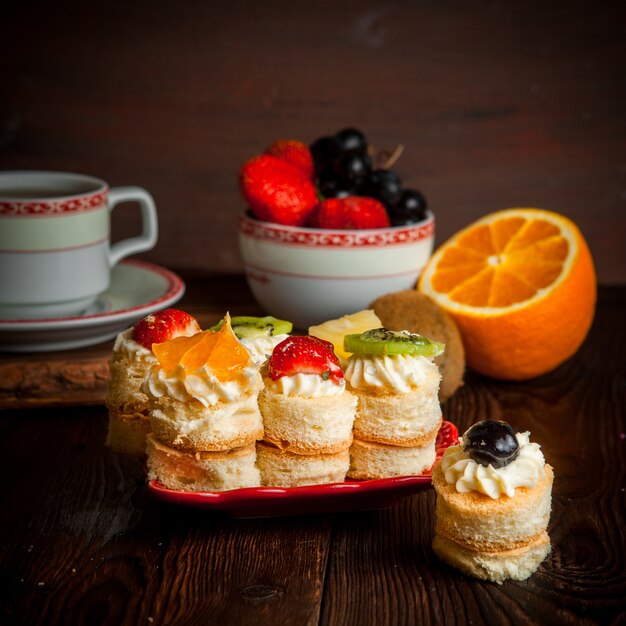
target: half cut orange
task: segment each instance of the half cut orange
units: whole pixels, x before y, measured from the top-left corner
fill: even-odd
[[[570,220],[556,213],[538,209],[520,208],[500,211],[486,216],[462,230],[441,246],[430,259],[418,283],[418,288],[433,299],[455,319],[461,332],[469,365],[478,372],[500,379],[524,380],[548,372],[574,354],[586,337],[593,319],[596,297],[596,277],[590,252],[577,226]]]

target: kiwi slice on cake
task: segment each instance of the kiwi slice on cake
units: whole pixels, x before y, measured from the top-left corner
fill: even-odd
[[[261,317],[247,316],[235,316],[231,318],[231,325],[234,333],[240,339],[252,339],[260,337],[269,337],[289,333],[293,326],[291,322],[278,319],[272,316]],[[214,332],[222,328],[223,320],[209,329]]]
[[[414,334],[404,331],[392,331],[385,328],[378,328],[365,331],[360,334],[349,334],[344,337],[344,349],[354,354],[377,356],[394,355],[403,355],[435,357],[443,353],[445,345],[439,342],[432,341],[418,334]]]

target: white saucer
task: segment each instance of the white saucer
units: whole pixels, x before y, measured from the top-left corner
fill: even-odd
[[[115,337],[117,333],[153,311],[166,308],[180,299],[185,291],[184,282],[174,273],[157,265],[133,259],[126,259],[113,268],[109,287],[83,315],[72,317],[32,320],[0,320],[0,350],[12,352],[32,352],[61,350],[78,348],[104,342]]]

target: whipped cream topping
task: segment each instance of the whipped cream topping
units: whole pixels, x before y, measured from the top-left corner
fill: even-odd
[[[459,444],[448,448],[443,455],[441,462],[441,467],[447,483],[455,486],[457,491],[461,493],[477,491],[497,500],[503,495],[514,497],[516,487],[522,487],[533,488],[545,475],[545,460],[539,444],[529,442],[530,432],[516,433],[519,449],[519,453],[516,459],[504,467],[495,469],[492,465],[484,466],[472,460],[463,449],[463,438],[459,437]]]
[[[132,339],[133,327],[130,327],[117,335],[114,345],[113,352],[122,354],[131,360],[151,364],[158,362],[151,350],[146,349],[144,346]]]
[[[346,379],[354,389],[363,390],[374,388],[382,389],[398,393],[407,393],[415,388],[424,384],[428,378],[439,375],[438,367],[426,357],[409,355],[377,356],[352,354],[349,358],[344,374]]]
[[[320,374],[309,374],[299,373],[292,376],[283,376],[274,381],[269,377],[264,379],[265,387],[274,393],[290,396],[298,396],[308,398],[313,398],[329,396],[341,395],[345,389],[345,379],[336,383],[331,380],[324,380]]]
[[[282,334],[271,336],[262,336],[254,338],[243,338],[239,340],[245,347],[250,354],[252,359],[257,366],[263,365],[270,356],[275,346],[285,339],[289,337],[287,333]]]
[[[193,398],[197,400],[206,407],[212,406],[220,402],[234,402],[253,392],[259,384],[258,380],[260,376],[256,367],[252,364],[239,370],[235,379],[227,381],[220,381],[206,365],[193,372],[189,372],[179,365],[173,372],[167,372],[158,365],[152,367],[142,387],[145,393],[157,398],[167,396],[182,402],[186,402]]]

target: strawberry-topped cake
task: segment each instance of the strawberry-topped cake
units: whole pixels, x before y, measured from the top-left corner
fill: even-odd
[[[157,479],[169,488],[196,491],[215,491],[259,485],[259,476],[255,464],[255,441],[263,437],[263,425],[256,398],[263,383],[258,368],[245,348],[231,330],[230,316],[226,315],[218,330],[202,331],[190,337],[181,337],[152,346],[156,361],[142,387],[151,400],[150,420],[153,433],[148,436],[148,458],[149,478]]]
[[[150,430],[149,411],[149,399],[140,388],[150,369],[158,361],[152,352],[152,345],[178,337],[192,335],[201,330],[195,318],[183,311],[176,309],[167,309],[149,315],[117,335],[109,365],[110,377],[107,383],[106,402],[109,413],[109,426],[107,444],[114,450],[141,456],[145,454],[147,434]]]
[[[293,486],[344,481],[349,464],[349,450],[356,407],[356,398],[346,390],[344,375],[331,343],[311,336],[292,336],[277,345],[267,363],[264,374],[264,387],[259,396],[259,405],[264,423],[264,437],[257,447],[258,463],[262,484],[274,486]]]

